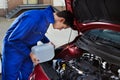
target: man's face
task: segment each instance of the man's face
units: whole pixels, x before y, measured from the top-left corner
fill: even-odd
[[[69,26],[65,24],[64,23],[65,20],[61,20],[63,19],[59,20],[56,20],[54,24],[53,23],[53,28],[56,29],[60,30],[64,29],[69,28]]]

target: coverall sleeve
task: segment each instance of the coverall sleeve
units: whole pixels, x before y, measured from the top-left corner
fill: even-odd
[[[13,44],[13,47],[17,50],[21,52],[19,53],[22,53],[26,55],[29,55],[31,51],[29,48],[28,43],[27,46],[24,42],[26,37],[28,37],[30,34],[35,25],[35,21],[28,17],[29,16],[25,16],[21,18],[20,18],[15,26],[16,26],[16,27],[9,36],[8,41],[12,46]]]
[[[41,42],[46,43],[50,42],[48,38],[47,39],[46,34],[43,39],[42,38]]]

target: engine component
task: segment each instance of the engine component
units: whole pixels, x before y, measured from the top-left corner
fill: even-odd
[[[56,60],[52,61],[54,62],[54,68],[57,72],[61,78],[60,80],[120,80],[120,67],[112,64],[109,64],[104,60],[99,57],[92,54],[86,53],[84,53],[82,57],[70,60],[71,61],[64,61],[61,59]]]

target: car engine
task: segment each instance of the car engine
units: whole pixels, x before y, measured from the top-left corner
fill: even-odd
[[[53,60],[53,67],[57,72],[60,77],[60,80],[120,80],[120,67],[112,64],[107,63],[107,62],[99,57],[92,54],[86,53],[85,52],[82,56],[82,57],[70,60],[71,61],[65,61],[61,59]]]

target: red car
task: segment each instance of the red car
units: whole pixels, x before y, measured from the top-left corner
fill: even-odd
[[[51,80],[120,80],[120,9],[120,0],[65,0],[66,4],[66,9],[71,11],[74,15],[74,29],[78,31],[79,34],[78,35],[75,39],[75,40],[58,48],[55,50],[56,54],[54,59],[52,61],[46,62],[41,64],[47,75]]]
[[[78,33],[83,33],[78,35],[77,39],[76,39],[70,44],[73,44],[79,48],[80,48],[88,52],[96,55],[100,57],[101,57],[106,60],[110,63],[116,64],[116,65],[120,66],[120,10],[119,12],[120,5],[119,7],[120,1],[118,0],[65,0],[66,4],[66,9],[71,11],[74,15],[75,19],[74,24],[75,29],[78,30]]]

